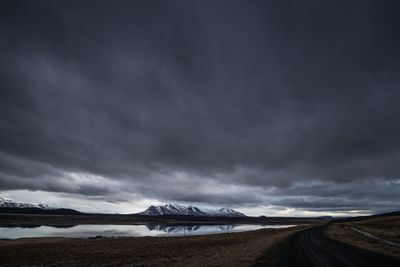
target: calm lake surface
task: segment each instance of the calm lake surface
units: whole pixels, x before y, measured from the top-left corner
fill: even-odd
[[[67,227],[62,227],[42,226],[26,228],[22,227],[0,227],[0,239],[10,239],[34,237],[65,237],[86,238],[100,236],[107,237],[130,236],[175,236],[198,235],[239,232],[269,228],[285,228],[294,226],[296,225],[204,225],[182,226],[158,225],[152,224],[154,225],[79,225]]]

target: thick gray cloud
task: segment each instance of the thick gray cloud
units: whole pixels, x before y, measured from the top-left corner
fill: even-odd
[[[0,9],[0,190],[23,189],[73,193],[123,202],[119,194],[123,192],[170,201],[218,203],[237,205],[274,205],[315,210],[364,210],[375,211],[399,208],[400,140],[400,76],[400,20],[396,12],[400,4],[392,1],[239,1],[83,1],[1,1]],[[353,201],[359,194],[372,201],[357,202]],[[308,183],[316,181],[320,186],[307,187]],[[388,191],[387,183],[397,184]]]

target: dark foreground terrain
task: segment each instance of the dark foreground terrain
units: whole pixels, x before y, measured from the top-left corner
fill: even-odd
[[[324,230],[324,234],[328,237],[353,246],[394,257],[400,257],[400,215],[392,214],[388,214],[385,216],[373,216],[361,219],[339,221],[328,225]]]
[[[291,236],[282,246],[275,259],[270,262],[268,266],[279,266],[320,267],[333,267],[340,266],[347,267],[356,266],[371,267],[375,266],[396,267],[400,266],[400,259],[380,254],[374,252],[349,245],[326,237],[323,233],[324,226],[318,226],[300,231]]]
[[[0,266],[250,266],[267,251],[292,234],[305,227],[295,227],[283,229],[265,229],[247,232],[199,236],[175,237],[135,237],[92,239],[55,238],[40,238],[0,241]]]

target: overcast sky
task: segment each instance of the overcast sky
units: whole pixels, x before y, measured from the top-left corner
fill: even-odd
[[[375,213],[400,209],[400,1],[277,1],[53,1],[3,0],[0,6],[0,195],[23,201],[75,208],[84,211],[132,213],[139,211],[151,204],[173,203],[232,207],[252,215],[333,215]]]

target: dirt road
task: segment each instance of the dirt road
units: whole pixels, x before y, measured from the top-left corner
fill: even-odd
[[[299,266],[316,267],[347,267],[354,266],[371,267],[375,266],[396,267],[400,266],[400,260],[375,253],[348,245],[335,240],[330,239],[323,235],[322,230],[324,226],[318,226],[298,232],[288,239],[286,243],[278,254],[277,260],[269,266],[290,267],[301,267]]]

